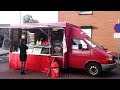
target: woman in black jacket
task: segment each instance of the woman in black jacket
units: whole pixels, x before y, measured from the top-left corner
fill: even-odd
[[[24,69],[25,69],[25,65],[27,57],[27,55],[26,51],[28,48],[26,44],[25,45],[25,40],[23,39],[21,39],[19,47],[20,49],[20,55],[21,67],[21,74],[25,74]]]

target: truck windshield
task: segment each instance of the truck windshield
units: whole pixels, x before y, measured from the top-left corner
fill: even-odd
[[[90,47],[96,48],[100,48],[102,47],[98,45],[89,38],[85,38],[85,41],[90,45],[92,46]]]

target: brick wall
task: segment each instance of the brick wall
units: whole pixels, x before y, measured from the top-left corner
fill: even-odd
[[[114,33],[115,33],[114,29],[114,25],[117,23],[117,19],[120,18],[120,11],[93,11],[93,14],[91,15],[80,15],[79,16],[78,11],[59,11],[58,14],[58,21],[60,22],[64,21],[77,25],[82,26],[86,25],[84,26],[93,26],[94,28],[92,30],[92,39],[97,43],[102,46],[103,46],[108,49],[112,51],[117,53],[118,51],[117,52],[118,46],[118,40],[114,38],[113,37]]]

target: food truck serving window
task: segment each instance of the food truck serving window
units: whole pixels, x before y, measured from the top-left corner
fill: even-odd
[[[20,39],[25,39],[26,43],[26,44],[28,47],[27,53],[30,54],[39,54],[37,55],[42,54],[50,54],[50,47],[51,49],[50,44],[50,29],[52,28],[35,28],[31,29],[33,28],[28,29],[24,29],[20,28],[22,29],[11,29],[11,38],[12,42],[11,44],[12,52],[19,53],[20,51],[19,52],[19,47],[18,47],[20,43]],[[17,50],[14,50],[15,46],[14,45],[16,42],[17,46],[16,44]]]
[[[12,41],[11,46],[12,49],[10,50],[14,53],[19,53],[20,51],[19,52],[19,47],[18,47],[20,43],[20,39],[25,39],[26,44],[28,47],[27,54],[31,54],[44,55],[62,56],[63,52],[63,43],[62,45],[63,40],[64,28],[60,27],[38,27],[34,28],[15,28],[11,29],[11,34],[10,36]],[[15,46],[14,44],[16,44],[16,46],[17,50],[14,50]]]

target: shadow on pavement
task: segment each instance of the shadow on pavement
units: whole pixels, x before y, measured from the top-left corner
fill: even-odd
[[[68,69],[61,69],[60,71],[63,73],[75,74],[79,74],[85,76],[89,76],[87,72],[86,71],[82,69],[77,69],[72,68]],[[118,72],[119,74],[118,69],[119,68],[116,68],[108,72],[102,72],[101,76],[97,78],[106,78],[117,77],[118,76],[119,78]],[[90,77],[92,77],[91,75]]]
[[[81,69],[69,68],[67,69],[60,69],[60,72],[65,73],[78,74],[87,75],[87,72],[85,70]]]
[[[117,67],[112,70],[108,72],[102,72],[102,76],[100,77],[106,77],[104,78],[108,77],[106,78],[112,77],[110,78],[115,77],[119,77],[120,73],[120,68]]]

